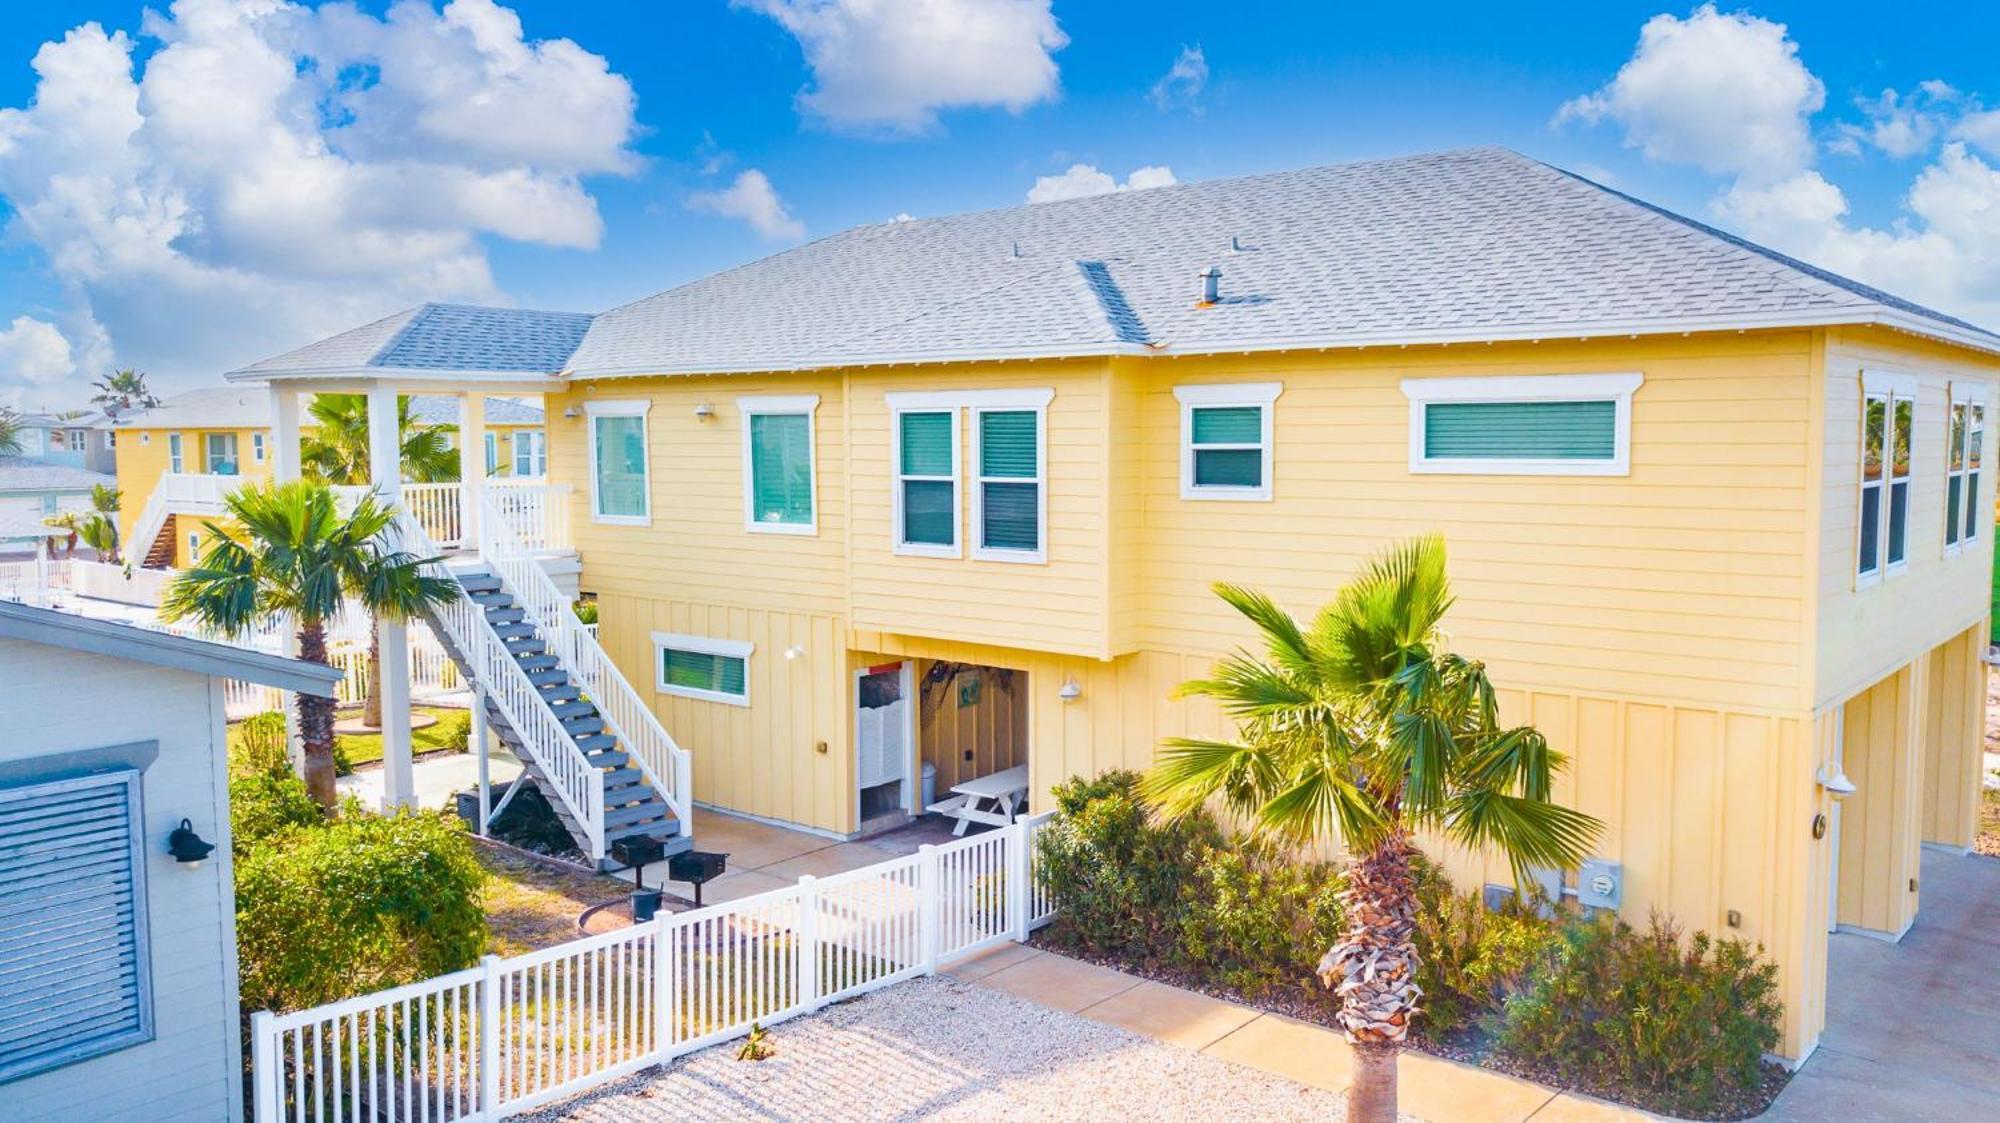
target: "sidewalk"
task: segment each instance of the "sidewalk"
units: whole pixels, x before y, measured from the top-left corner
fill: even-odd
[[[1345,1091],[1351,1079],[1351,1050],[1338,1031],[1210,997],[1022,945],[1007,944],[952,966],[945,974],[1174,1045],[1332,1091]],[[1597,1123],[1661,1118],[1638,1110],[1540,1086],[1521,1079],[1407,1050],[1399,1060],[1400,1109],[1405,1114],[1440,1123]]]

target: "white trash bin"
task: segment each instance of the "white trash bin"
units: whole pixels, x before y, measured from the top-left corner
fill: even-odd
[[[920,786],[921,798],[920,809],[926,809],[936,802],[936,769],[934,764],[927,761],[922,764]]]

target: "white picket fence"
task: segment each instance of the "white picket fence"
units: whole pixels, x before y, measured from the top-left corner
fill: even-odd
[[[1046,814],[897,859],[825,878],[803,877],[792,887],[680,914],[661,913],[655,921],[507,959],[489,956],[474,968],[355,999],[289,1014],[256,1013],[251,1028],[256,1123],[358,1120],[426,1122],[499,1120],[748,1032],[908,978],[1001,943],[1024,940],[1054,912],[1034,873],[1034,837],[1050,816]]]
[[[408,624],[408,662],[412,696],[417,699],[432,698],[467,690],[462,674],[427,623],[415,619]],[[328,662],[345,673],[336,687],[336,701],[343,703],[360,703],[365,697],[374,673],[365,639],[347,639],[329,648]],[[289,703],[288,692],[259,684],[231,680],[226,683],[225,708],[231,721],[256,713],[284,709]],[[268,640],[235,642],[269,651],[279,651],[281,627],[272,626]],[[194,629],[162,625],[163,629],[204,638],[214,638]]]

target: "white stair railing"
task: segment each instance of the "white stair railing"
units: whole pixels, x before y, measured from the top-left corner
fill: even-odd
[[[462,545],[461,486],[455,482],[440,483],[404,483],[400,487],[403,504],[417,519],[433,542],[442,547],[455,548]]]
[[[122,552],[135,564],[143,562],[170,514],[189,514],[217,517],[225,512],[225,497],[244,482],[239,476],[169,473],[160,478],[136,522],[129,542],[122,544]]]
[[[569,500],[571,489],[568,485],[549,485],[536,478],[525,480],[499,478],[487,480],[482,492],[482,507],[489,502],[498,509],[521,542],[531,551],[564,552],[573,550],[569,528]]]
[[[680,835],[687,836],[692,830],[691,756],[672,739],[652,711],[599,644],[592,630],[576,617],[570,598],[554,584],[535,557],[534,548],[517,533],[498,492],[489,491],[482,499],[479,526],[479,553],[539,628],[576,683],[597,708],[604,721],[677,816]],[[506,488],[507,497],[532,489]]]
[[[605,857],[603,773],[573,741],[537,687],[486,622],[484,610],[460,588],[453,600],[433,614],[448,640],[457,649],[472,674],[524,743],[525,748],[570,814],[586,833],[588,857],[594,862]],[[441,558],[441,551],[410,512],[401,510],[395,524],[403,549],[430,560],[426,568],[431,574],[457,582]]]

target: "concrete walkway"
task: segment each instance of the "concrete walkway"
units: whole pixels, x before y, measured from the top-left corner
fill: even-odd
[[[921,844],[951,842],[951,821],[929,815],[905,827],[856,841],[845,841],[696,806],[693,817],[693,838],[698,849],[727,853],[727,873],[703,886],[703,904],[721,903],[793,886],[802,875],[823,877],[915,853]],[[646,883],[691,900],[694,892],[690,884],[665,879],[666,863],[654,863],[643,872]]]
[[[413,791],[418,807],[431,810],[448,808],[456,792],[476,789],[478,763],[473,753],[438,753],[415,761],[412,766]],[[369,809],[381,807],[386,777],[384,769],[377,764],[337,779],[336,786],[342,796],[353,794]],[[497,801],[501,789],[523,770],[519,762],[503,748],[496,748],[489,760],[489,778]]]
[[[1327,1090],[1344,1092],[1352,1079],[1351,1049],[1338,1031],[1217,999],[1026,946],[1009,944],[951,966],[943,973],[1173,1045]],[[1400,1108],[1404,1114],[1441,1123],[1601,1123],[1659,1118],[1643,1112],[1410,1050],[1399,1061]]]
[[[1840,932],[1829,938],[1828,1023],[1818,1048],[1761,1120],[1797,1123],[1822,1120],[1875,1121],[2000,1119],[2000,859],[1926,852],[1922,861],[1920,910],[1915,924],[1898,944]]]

